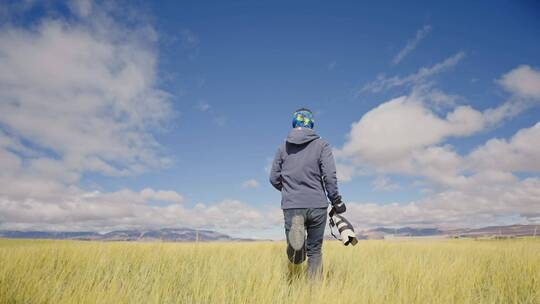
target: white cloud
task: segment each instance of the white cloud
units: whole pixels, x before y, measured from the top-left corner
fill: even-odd
[[[245,229],[260,230],[267,229],[276,225],[280,219],[278,209],[257,209],[237,200],[226,200],[209,205],[199,204],[192,208],[187,208],[180,204],[157,205],[150,203],[155,197],[150,198],[141,193],[125,189],[113,193],[90,192],[81,192],[74,195],[67,195],[54,202],[39,201],[35,200],[15,201],[0,196],[0,229],[33,229],[79,231],[108,231],[112,230],[138,228],[153,229],[167,227],[190,227],[223,230]],[[159,201],[169,201],[171,197],[164,197]]]
[[[0,177],[3,186],[0,192],[2,219],[4,223],[15,220],[7,216],[10,210],[43,206],[43,213],[47,210],[59,213],[78,202],[77,198],[83,191],[77,186],[82,173],[92,171],[108,175],[126,175],[140,172],[148,167],[161,166],[166,160],[159,154],[159,146],[148,129],[167,120],[172,109],[166,93],[156,88],[156,53],[154,49],[155,33],[149,27],[125,28],[104,15],[94,15],[92,19],[82,22],[45,18],[29,29],[5,25],[0,30],[0,122],[4,130],[0,134],[3,144],[0,148],[2,170]],[[72,2],[78,15],[88,16],[91,12],[91,2]],[[103,213],[110,209],[104,205]]]
[[[430,77],[452,68],[465,57],[465,52],[459,52],[454,55],[445,59],[445,60],[430,67],[421,67],[416,73],[403,77],[395,76],[391,77],[387,77],[383,75],[379,75],[376,80],[365,85],[360,90],[360,92],[370,92],[375,93],[387,90],[395,87],[417,85],[425,81]]]
[[[138,191],[127,189],[112,192],[88,191],[80,187],[80,180],[84,173],[95,172],[105,175],[132,175],[167,163],[151,130],[159,129],[168,122],[173,111],[169,94],[158,88],[156,34],[149,25],[127,27],[114,20],[104,12],[96,12],[91,1],[73,1],[70,6],[76,15],[66,19],[44,18],[30,28],[4,26],[0,28],[0,166],[0,229],[106,230],[137,228],[194,227],[234,231],[241,229],[262,230],[274,227],[283,221],[279,208],[255,208],[237,200],[226,200],[206,205],[198,204],[192,208],[185,207],[182,195],[176,191],[148,188]],[[182,37],[185,48],[198,49],[199,39],[190,31],[182,31]],[[222,127],[226,122],[226,117],[217,117],[215,122]],[[245,182],[246,187],[258,187],[256,180]],[[201,104],[200,111],[208,110],[209,105]]]
[[[414,87],[410,95],[398,97],[385,102],[363,115],[360,120],[352,124],[347,140],[343,147],[334,151],[345,173],[346,180],[350,180],[357,170],[355,166],[377,173],[396,173],[426,177],[440,185],[454,184],[459,173],[473,167],[478,168],[482,163],[486,169],[491,159],[487,157],[482,162],[477,155],[476,165],[472,166],[454,151],[452,146],[443,143],[451,137],[465,137],[493,127],[535,105],[535,101],[529,98],[533,95],[530,89],[526,95],[523,90],[514,90],[510,99],[496,107],[487,109],[481,112],[466,105],[454,106],[459,97],[450,97],[427,84]],[[532,158],[526,157],[523,149],[512,152],[519,157],[511,157],[510,151],[505,151],[508,158],[499,163],[506,164],[516,158],[527,159],[521,163],[522,168],[525,163],[531,164]],[[432,100],[441,96],[445,98],[444,107],[453,107],[442,116],[436,113],[432,108],[441,109],[441,103]],[[512,75],[524,68],[518,67],[505,75],[502,79],[513,79]],[[494,139],[489,145],[503,149],[504,145]],[[535,151],[530,144],[521,144],[531,151]],[[485,152],[477,151],[476,155],[483,153],[492,154],[496,152]],[[537,133],[528,132],[527,138]],[[526,81],[531,81],[526,77],[520,77]],[[495,161],[491,161],[490,165],[494,165]],[[343,165],[348,162],[353,164]]]
[[[198,204],[192,208],[185,207],[181,193],[148,187],[140,191],[125,189],[111,192],[87,191],[80,186],[80,177],[89,172],[112,176],[137,174],[145,170],[167,165],[169,161],[163,154],[151,130],[161,130],[173,115],[169,94],[158,88],[156,34],[151,26],[130,21],[128,27],[110,17],[107,11],[93,9],[92,2],[80,0],[69,4],[75,15],[65,19],[45,17],[30,28],[7,25],[0,28],[0,185],[0,229],[90,230],[97,231],[131,228],[193,227],[223,229],[262,229],[275,226],[280,213],[271,208],[257,209],[236,200],[226,200],[208,205]],[[190,31],[182,32],[186,48],[198,48],[198,38]]]
[[[244,181],[241,186],[243,187],[241,188],[251,188],[251,189],[259,187],[259,183],[255,180],[254,179],[251,179]]]
[[[336,158],[345,169],[347,180],[358,174],[378,176],[371,185],[376,189],[385,189],[391,182],[379,176],[386,174],[414,176],[425,188],[426,198],[412,202],[381,205],[369,203],[350,203],[350,219],[359,225],[368,227],[389,225],[460,226],[475,226],[520,223],[540,223],[540,179],[536,176],[521,179],[513,173],[522,172],[536,174],[540,172],[540,135],[540,122],[528,128],[521,129],[509,139],[493,138],[473,149],[470,153],[461,155],[446,141],[450,138],[466,137],[496,126],[537,104],[536,85],[539,73],[528,66],[520,66],[504,75],[496,82],[511,93],[509,99],[498,106],[479,111],[469,106],[455,104],[461,98],[442,93],[443,103],[432,102],[433,96],[440,96],[428,81],[415,84],[410,95],[389,100],[368,112],[352,125],[345,144],[335,151]]]
[[[150,188],[145,188],[140,193],[142,197],[146,200],[155,200],[167,202],[181,203],[183,201],[183,197],[181,195],[174,191],[156,191]]]
[[[3,187],[0,192],[0,229],[78,230],[105,231],[120,229],[178,227],[197,227],[239,233],[239,229],[251,229],[255,235],[260,231],[274,227],[281,220],[278,208],[256,208],[235,200],[226,200],[206,205],[198,204],[192,208],[184,207],[182,195],[175,191],[168,191],[146,188],[139,192],[127,189],[112,192],[88,191],[80,188],[73,180],[78,180],[78,176],[65,177],[61,161],[53,164],[51,159],[39,159],[26,165],[19,156],[0,147],[0,183]]]
[[[497,82],[501,85],[507,90],[517,96],[524,98],[531,98],[535,99],[540,100],[540,70],[532,68],[527,65],[521,65],[501,77]]]
[[[359,163],[369,162],[379,166],[390,166],[399,165],[405,158],[409,158],[415,150],[439,143],[444,139],[453,136],[463,136],[472,134],[482,129],[484,125],[482,114],[468,106],[458,106],[444,118],[439,117],[423,104],[413,97],[402,96],[391,100],[382,104],[367,113],[357,122],[352,124],[348,139],[342,149],[337,152],[337,156],[351,159]]]
[[[439,89],[435,87],[433,82],[425,82],[427,83],[416,84],[412,89],[410,95],[411,97],[428,105],[438,112],[442,112],[445,110],[450,109],[456,106],[459,101],[463,101],[465,99],[461,96],[456,94],[450,94]]]
[[[432,28],[430,25],[426,25],[420,29],[416,32],[416,36],[412,39],[408,41],[404,48],[394,57],[393,62],[394,64],[398,64],[400,62],[409,54],[416,49],[416,48],[420,41],[424,39],[431,32]]]
[[[160,166],[167,161],[159,153],[158,144],[148,129],[159,124],[170,117],[172,110],[167,93],[156,88],[156,55],[152,46],[155,35],[150,28],[134,29],[126,34],[127,29],[109,26],[105,32],[99,25],[84,26],[51,19],[40,22],[34,29],[7,27],[0,28],[0,121],[9,131],[11,136],[30,142],[40,150],[50,151],[62,160],[70,170],[78,171],[94,171],[110,175],[122,175],[140,172],[147,167]]]
[[[509,140],[493,138],[488,141],[483,145],[477,148],[468,156],[469,166],[475,170],[486,170],[495,168],[507,172],[540,172],[540,121],[530,128],[526,128],[519,131]]]
[[[462,227],[478,227],[492,225],[504,225],[520,223],[525,224],[540,222],[540,178],[529,178],[522,181],[512,180],[496,184],[480,182],[465,190],[448,190],[436,193],[421,200],[403,204],[396,203],[383,205],[371,203],[348,203],[348,217],[354,225],[360,228],[369,228],[381,226],[417,226],[451,228]]]
[[[351,181],[354,176],[357,175],[357,168],[353,165],[348,164],[341,161],[336,161],[336,170],[337,178],[339,182],[347,182]],[[336,153],[340,153],[337,150],[333,152]]]

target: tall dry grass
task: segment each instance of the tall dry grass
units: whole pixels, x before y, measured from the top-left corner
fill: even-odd
[[[345,247],[336,242],[324,242],[324,275],[318,283],[300,279],[289,284],[287,280],[287,263],[282,242],[247,243],[154,243],[0,240],[0,303],[328,303],[540,303],[540,241],[532,239],[496,241],[450,240],[394,242],[382,241],[362,241],[355,247]]]

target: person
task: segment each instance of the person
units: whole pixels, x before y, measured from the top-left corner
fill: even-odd
[[[338,191],[335,163],[330,145],[313,131],[315,121],[312,113],[309,109],[301,108],[293,113],[292,127],[284,143],[279,146],[273,161],[269,179],[271,184],[282,193],[281,206],[284,216],[284,223],[287,246],[286,250],[289,261],[289,269],[292,273],[298,269],[297,265],[302,264],[307,259],[307,273],[309,278],[314,278],[322,274],[322,255],[321,251],[327,218],[327,211],[329,200],[337,214],[345,212],[346,208]]]

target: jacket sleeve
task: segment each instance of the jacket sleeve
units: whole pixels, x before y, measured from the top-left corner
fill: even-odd
[[[282,155],[282,146],[280,146],[277,151],[276,153],[273,161],[269,180],[273,187],[280,191],[281,191],[282,187],[282,181],[281,172],[283,160]]]
[[[320,160],[320,165],[322,177],[327,194],[328,199],[332,202],[339,196],[336,171],[336,167],[331,147],[328,143],[324,142],[322,149]]]

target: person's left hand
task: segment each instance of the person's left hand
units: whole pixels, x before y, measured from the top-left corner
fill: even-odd
[[[339,196],[331,202],[336,214],[340,214],[345,212],[346,211],[346,207],[344,202],[342,201],[341,196]]]

